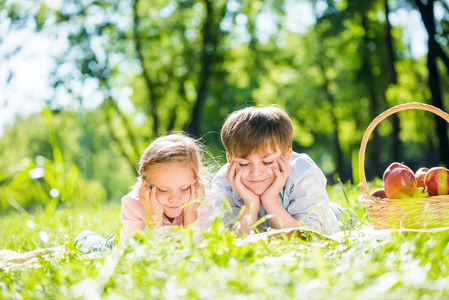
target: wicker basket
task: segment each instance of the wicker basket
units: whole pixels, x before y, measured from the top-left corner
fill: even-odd
[[[449,195],[442,195],[425,198],[419,198],[383,199],[379,201],[370,200],[370,194],[366,180],[364,166],[366,145],[371,134],[378,123],[390,115],[403,110],[414,109],[425,110],[434,113],[449,122],[449,114],[436,107],[426,104],[415,102],[395,106],[382,113],[373,120],[368,127],[363,137],[359,153],[359,169],[361,193],[358,200],[365,206],[370,219],[373,223],[374,229],[398,229],[419,229],[445,227],[449,226]]]

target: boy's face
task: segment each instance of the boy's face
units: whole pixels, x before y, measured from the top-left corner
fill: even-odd
[[[228,162],[234,161],[237,163],[236,172],[243,168],[241,179],[244,186],[257,195],[262,195],[274,181],[276,176],[271,167],[279,168],[278,158],[283,155],[289,160],[291,159],[292,151],[291,147],[286,153],[282,153],[278,147],[276,150],[269,148],[268,149],[252,154],[245,158],[235,157],[230,157],[228,153],[227,156]]]

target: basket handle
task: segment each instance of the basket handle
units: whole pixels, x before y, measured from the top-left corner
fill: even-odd
[[[449,123],[449,114],[438,108],[431,105],[417,102],[410,102],[412,103],[401,104],[390,108],[377,116],[369,125],[362,139],[359,154],[359,174],[361,181],[361,194],[365,199],[369,199],[370,195],[368,187],[366,180],[364,164],[365,158],[365,152],[367,143],[370,136],[372,132],[377,125],[381,121],[390,115],[403,110],[413,109],[417,109],[424,110],[431,112],[443,118]]]

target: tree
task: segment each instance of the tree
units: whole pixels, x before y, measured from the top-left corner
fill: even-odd
[[[182,129],[201,139],[220,161],[224,152],[219,133],[225,117],[231,112],[244,106],[277,104],[286,109],[294,125],[294,149],[299,152],[308,152],[331,178],[349,179],[364,130],[372,119],[388,107],[415,99],[427,102],[426,89],[422,84],[425,77],[425,61],[411,56],[403,44],[401,27],[389,24],[389,7],[386,1],[259,1],[242,0],[236,1],[144,0],[89,0],[85,1],[63,0],[60,5],[42,0],[25,7],[18,2],[2,2],[0,17],[8,19],[10,30],[19,30],[25,24],[37,32],[46,32],[68,39],[67,47],[57,59],[53,77],[54,96],[46,100],[53,111],[72,112],[81,127],[80,150],[87,159],[79,161],[82,175],[92,176],[93,158],[92,150],[96,147],[96,135],[90,131],[98,129],[108,134],[107,142],[117,157],[122,157],[127,168],[134,173],[136,161],[153,137]],[[381,174],[384,165],[401,156],[422,161],[425,154],[416,146],[419,140],[426,140],[427,153],[433,153],[432,145],[439,143],[432,135],[432,125],[426,116],[420,119],[426,125],[410,134],[412,128],[417,128],[418,121],[400,115],[380,125],[373,138],[374,147],[367,147],[367,177]],[[448,27],[444,17],[435,27],[439,68],[445,66]],[[308,3],[315,7],[315,23],[300,30],[291,26],[292,15],[302,14]],[[442,101],[449,91],[440,71]],[[411,151],[395,153],[401,143]],[[391,1],[398,8],[405,6],[405,1]],[[59,102],[61,95],[72,100],[69,104]],[[97,122],[97,129],[91,126],[93,111]],[[381,147],[381,143],[393,148],[392,154]],[[96,99],[96,105],[87,105]],[[399,118],[402,130],[399,136]]]
[[[423,2],[420,0],[415,1],[428,34],[428,44],[427,65],[429,73],[428,78],[428,83],[432,96],[432,104],[437,107],[445,110],[443,103],[443,98],[440,83],[440,75],[437,63],[438,56],[443,61],[448,73],[449,71],[449,58],[436,39],[437,33],[435,25],[434,0],[430,0]],[[437,133],[439,140],[440,160],[444,162],[446,166],[449,166],[449,143],[446,122],[436,115],[435,119],[437,126]],[[449,11],[446,6],[446,12],[449,12]]]
[[[386,54],[387,52],[387,68],[390,81],[390,85],[391,84],[397,85],[397,73],[395,65],[396,61],[396,56],[393,43],[393,39],[391,31],[392,27],[390,21],[390,15],[389,17],[390,10],[388,0],[384,0],[385,20],[386,25],[385,32]],[[400,126],[400,120],[397,114],[391,115],[393,128],[392,133],[393,142],[392,143],[392,161],[400,161],[402,156],[402,144],[399,138]]]

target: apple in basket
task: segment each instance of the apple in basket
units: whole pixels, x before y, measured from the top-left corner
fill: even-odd
[[[390,170],[391,165],[387,169],[384,174],[384,183],[386,195],[390,198],[401,198],[412,197],[416,191],[417,185],[416,179],[412,170],[404,164],[400,164],[400,165]]]
[[[392,163],[391,163],[385,171],[383,175],[383,180],[385,184],[386,179],[393,170],[397,168],[404,168],[408,169],[413,175],[413,171],[407,166],[404,163],[394,162]]]
[[[424,180],[425,186],[429,193],[433,195],[445,195],[449,194],[449,170],[443,167],[432,167],[427,173]]]
[[[375,190],[371,193],[371,199],[376,200],[380,200],[386,198],[388,198],[385,192],[385,189],[383,188],[379,188]]]
[[[419,169],[415,172],[415,177],[417,181],[417,186],[418,188],[423,187],[425,187],[424,180],[426,175],[429,170],[429,168],[425,167],[423,167]]]
[[[430,196],[429,192],[423,187],[418,187],[412,197],[415,198],[426,198]]]

